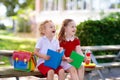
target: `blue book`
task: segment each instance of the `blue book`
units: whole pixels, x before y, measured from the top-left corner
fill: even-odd
[[[56,69],[60,66],[62,59],[62,58],[64,54],[64,50],[61,52],[60,53],[52,50],[48,49],[47,54],[48,56],[49,54],[50,58],[49,60],[45,60],[45,61],[44,65],[50,67],[54,69]]]

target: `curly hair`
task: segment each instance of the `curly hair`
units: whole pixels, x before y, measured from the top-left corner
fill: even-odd
[[[39,27],[40,35],[42,36],[46,35],[44,33],[45,28],[47,27],[44,25],[48,23],[53,21],[49,20],[45,20],[45,21],[41,23]]]

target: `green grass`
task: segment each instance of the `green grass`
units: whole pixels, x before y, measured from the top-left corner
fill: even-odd
[[[0,38],[0,49],[3,50],[24,50],[33,51],[34,50],[35,42],[36,41],[22,40],[17,39],[19,40],[14,40],[14,38],[12,39],[8,39]]]
[[[0,35],[9,36],[13,36],[14,34],[10,32],[8,32],[4,30],[0,30]]]
[[[35,39],[25,38],[23,38],[15,37],[13,33],[9,33],[5,31],[1,31],[0,29],[0,50],[25,50],[33,52],[34,50],[35,45],[36,41]],[[10,63],[9,64],[9,59],[6,57],[0,57],[0,61],[4,61],[5,63],[5,65],[9,65]]]

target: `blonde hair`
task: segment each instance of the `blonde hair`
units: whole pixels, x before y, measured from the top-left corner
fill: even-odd
[[[44,36],[45,35],[44,32],[45,28],[47,27],[44,25],[48,23],[53,21],[49,20],[45,20],[45,21],[41,23],[39,27],[40,35],[40,36]]]
[[[60,42],[64,40],[65,40],[65,28],[69,23],[73,21],[72,19],[65,19],[62,24],[62,26],[58,35],[58,38]]]

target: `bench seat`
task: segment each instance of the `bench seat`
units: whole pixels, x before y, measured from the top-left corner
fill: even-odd
[[[45,77],[36,69],[35,71],[31,72],[20,71],[16,70],[11,66],[7,66],[5,67],[0,67],[0,78],[12,77],[16,77],[27,76],[39,76],[41,78]],[[99,69],[103,69],[103,67],[98,65],[97,64],[95,68],[85,68],[85,71],[89,72],[90,71]]]
[[[43,77],[43,76],[39,71],[35,70],[34,72],[30,72],[20,71],[15,70],[14,68],[10,66],[11,67],[5,66],[7,67],[0,67],[0,78],[12,77],[16,77],[27,76],[36,76]]]

